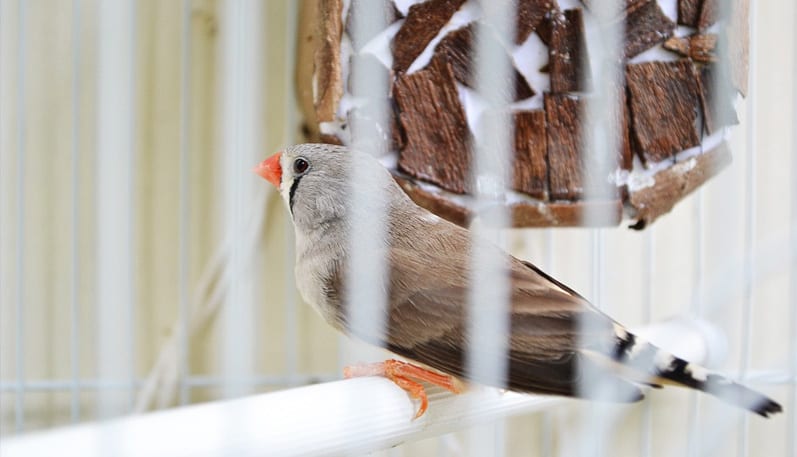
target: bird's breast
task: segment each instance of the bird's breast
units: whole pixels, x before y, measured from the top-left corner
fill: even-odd
[[[297,255],[295,273],[297,288],[304,301],[310,305],[331,325],[340,330],[342,326],[343,315],[341,301],[341,281],[342,273],[339,268],[343,255],[340,250],[328,245],[317,244],[313,247],[300,245],[300,241],[297,237]]]

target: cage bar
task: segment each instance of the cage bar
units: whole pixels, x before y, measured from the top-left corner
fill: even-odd
[[[25,191],[25,185],[26,121],[26,99],[25,95],[26,87],[26,4],[25,0],[19,0],[17,6],[18,10],[17,87],[17,182],[17,240],[16,255],[17,283],[16,312],[16,368],[15,427],[18,432],[23,431],[25,426],[24,396],[25,392],[25,323],[25,249],[26,239],[25,208],[26,204]]]

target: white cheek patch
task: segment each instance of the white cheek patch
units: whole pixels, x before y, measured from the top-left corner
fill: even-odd
[[[293,183],[293,177],[283,175],[283,178],[279,189],[280,193],[286,201],[288,201],[290,189]]]
[[[289,161],[287,157],[283,154],[280,158],[280,166],[282,170],[282,174],[280,186],[279,190],[282,197],[286,204],[286,205],[290,206],[290,190],[293,184],[294,178],[289,166]]]

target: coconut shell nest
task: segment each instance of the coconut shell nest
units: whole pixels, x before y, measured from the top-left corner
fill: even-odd
[[[562,10],[556,0],[518,0],[514,36],[501,44],[514,64],[505,83],[505,95],[513,104],[509,115],[499,118],[512,121],[514,159],[510,184],[514,197],[492,205],[507,208],[515,227],[579,226],[586,224],[616,227],[626,218],[634,229],[644,228],[730,163],[731,154],[722,139],[707,147],[707,137],[739,122],[733,107],[737,94],[746,95],[749,39],[748,21],[749,0],[729,0],[721,18],[718,0],[676,0],[677,17],[669,17],[662,9],[663,0],[627,0],[615,21],[624,24],[620,56],[624,71],[616,102],[617,150],[609,159],[615,167],[613,176],[623,176],[597,199],[587,185],[598,181],[582,149],[583,114],[593,92],[585,21],[594,0],[582,0],[578,7]],[[357,0],[304,0],[301,8],[297,84],[308,140],[344,144],[351,141],[353,118],[368,119],[367,109],[342,108],[341,101],[352,86],[344,77],[353,60],[389,81],[385,104],[391,108],[386,125],[376,126],[397,158],[393,173],[402,188],[419,204],[456,223],[466,226],[476,213],[467,202],[473,191],[469,182],[471,159],[477,140],[470,128],[460,88],[474,88],[475,29],[490,30],[477,20],[439,34],[466,0],[430,0],[414,3],[403,15],[391,0],[381,0],[387,25],[400,22],[390,40],[390,66],[363,49],[378,31],[354,41],[351,32],[357,19]],[[520,69],[514,51],[532,37],[547,48],[548,62],[538,71],[548,75],[548,87],[533,87]],[[665,50],[666,58],[639,58],[654,48]],[[426,49],[433,50],[421,68],[411,68]],[[491,208],[481,205],[477,214],[486,216]],[[479,122],[491,122],[490,114],[484,114]],[[585,213],[602,215],[585,221]],[[537,105],[525,103],[536,96]]]

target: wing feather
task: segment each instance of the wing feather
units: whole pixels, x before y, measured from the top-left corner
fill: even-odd
[[[591,362],[579,352],[580,348],[612,341],[612,320],[595,310],[586,300],[562,284],[541,273],[534,267],[507,256],[507,272],[510,282],[510,335],[494,335],[495,338],[508,338],[508,370],[504,378],[505,386],[513,390],[572,396],[578,396],[579,381],[587,371],[592,378],[599,372],[591,368]],[[442,264],[436,259],[418,256],[416,251],[394,246],[390,253],[391,271],[390,312],[386,347],[395,353],[456,376],[480,382],[466,372],[465,355],[467,351],[478,351],[479,347],[470,347],[467,339],[468,269],[468,252],[449,253],[448,261]],[[610,382],[620,394],[614,399],[633,400],[641,398],[641,394],[635,386],[607,373],[601,372],[601,376]]]

